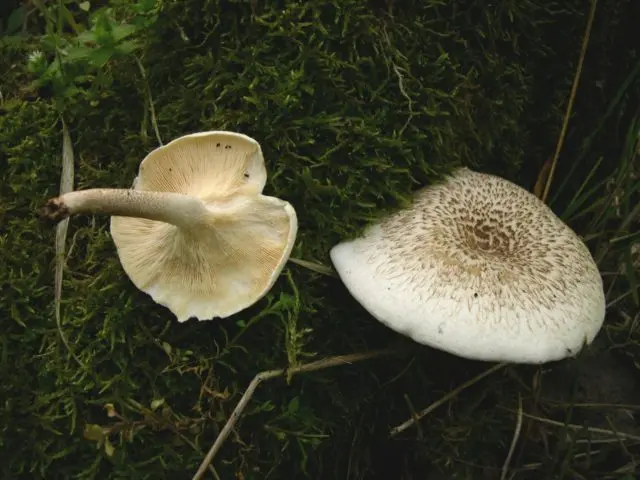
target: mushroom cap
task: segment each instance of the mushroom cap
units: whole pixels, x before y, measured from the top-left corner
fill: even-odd
[[[259,143],[250,137],[237,133],[221,131],[211,131],[182,136],[151,152],[141,163],[133,186],[133,190],[182,193],[201,199],[210,211],[221,214],[200,231],[184,231],[173,225],[148,219],[116,216],[111,217],[111,233],[124,269],[136,287],[151,296],[154,301],[169,308],[181,323],[192,317],[202,320],[227,317],[249,307],[263,297],[273,286],[289,257],[297,234],[297,218],[294,208],[288,203],[277,198],[261,195],[267,176],[264,160]]]
[[[411,207],[393,214],[367,229],[362,237],[336,245],[329,254],[340,277],[352,295],[375,318],[392,329],[420,343],[463,357],[476,360],[537,364],[560,359],[577,354],[585,344],[590,344],[602,326],[605,315],[605,299],[601,277],[589,250],[579,237],[540,200],[524,189],[504,179],[463,168],[457,170],[443,182],[418,191]]]

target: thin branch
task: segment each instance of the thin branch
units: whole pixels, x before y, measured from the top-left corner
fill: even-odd
[[[256,375],[251,382],[235,408],[193,477],[192,480],[200,480],[213,460],[242,414],[260,383],[269,380],[287,375],[293,375],[321,370],[338,366],[350,364],[370,359],[402,352],[397,349],[385,349],[381,350],[345,355],[341,355],[327,358],[305,364],[289,369],[280,369],[264,371]]]
[[[586,408],[609,409],[634,410],[640,410],[640,405],[632,404],[599,403],[571,403],[545,398],[543,402],[560,406],[564,409],[569,407],[574,408]]]
[[[418,431],[418,438],[419,440],[423,440],[425,438],[423,430],[419,422],[418,417],[412,402],[407,394],[405,394],[404,397],[408,407]]]
[[[640,442],[640,436],[611,430],[581,425],[570,424],[524,413],[523,414],[524,417],[543,423],[550,425],[569,429],[575,431],[586,431],[593,434],[607,435],[621,439],[631,440]],[[512,413],[518,413],[511,409],[500,406],[498,407]]]
[[[578,65],[575,73],[571,91],[561,130],[556,147],[544,191],[541,199],[544,203],[547,198],[555,171],[559,155],[563,145],[569,121],[572,111],[574,101],[580,79],[593,24],[597,5],[597,0],[592,0],[589,15],[585,32],[583,39]]]
[[[457,387],[423,410],[413,417],[401,424],[391,429],[390,434],[392,437],[397,435],[410,427],[418,421],[439,407],[457,396],[459,393],[468,388],[489,375],[508,365],[508,363],[499,363],[486,370],[468,381]]]
[[[332,268],[322,264],[302,259],[299,259],[294,257],[290,257],[289,260],[290,262],[312,271],[320,274],[337,278],[338,274]]]
[[[150,88],[144,67],[138,57],[134,56],[136,62],[141,74],[143,81],[145,89],[145,93],[147,97],[147,101],[149,102],[149,107],[151,115],[151,120],[158,143],[162,146],[163,144],[159,131],[155,109],[153,100]]]
[[[507,456],[503,465],[501,475],[501,480],[506,480],[509,466],[512,457],[520,435],[521,431],[523,415],[522,399],[520,393],[518,393],[518,406],[516,424],[515,428],[514,433]]]

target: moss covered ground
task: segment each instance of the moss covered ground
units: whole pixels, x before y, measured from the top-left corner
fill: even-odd
[[[327,265],[330,247],[409,199],[412,191],[461,165],[501,175],[531,189],[554,151],[574,76],[589,9],[587,0],[503,1],[281,1],[163,0],[41,1],[3,2],[0,47],[0,167],[2,174],[0,212],[0,476],[7,479],[132,478],[191,478],[253,376],[266,369],[289,368],[320,358],[394,346],[406,350],[404,354],[262,383],[213,464],[207,478],[498,479],[510,445],[522,401],[522,424],[507,479],[632,479],[640,456],[640,429],[634,414],[640,407],[638,196],[639,62],[633,19],[640,15],[637,1],[600,2],[566,141],[553,181],[551,207],[586,238],[602,268],[610,305],[607,323],[595,345],[578,358],[546,367],[510,366],[480,381],[398,436],[390,437],[389,430],[489,366],[413,345],[374,321],[350,296],[338,280],[289,263],[273,290],[252,308],[222,321],[180,323],[131,284],[120,265],[104,217],[74,217],[69,225],[59,325],[54,316],[55,229],[36,218],[37,207],[59,192],[62,160],[62,119],[68,127],[75,161],[74,189],[130,186],[142,158],[159,144],[193,131],[224,129],[246,133],[261,142],[270,175],[265,192],[286,199],[296,207],[300,224],[294,257]]]

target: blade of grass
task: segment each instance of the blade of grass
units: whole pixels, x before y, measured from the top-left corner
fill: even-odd
[[[598,182],[591,188],[590,188],[586,194],[584,192],[588,184],[590,184],[593,177],[600,166],[604,157],[600,157],[589,172],[587,176],[569,202],[568,205],[563,213],[563,217],[570,218],[588,199],[592,193],[599,190],[604,183],[605,182]]]
[[[615,237],[613,237],[610,241],[611,244],[614,244],[623,242],[627,242],[630,244],[632,244],[640,241],[640,231],[636,231],[636,232],[626,234]]]
[[[633,224],[640,216],[640,203],[631,204],[640,192],[640,182],[632,182],[633,166],[638,157],[638,153],[640,126],[640,113],[631,123],[625,143],[625,150],[621,158],[622,167],[618,169],[616,181],[606,201],[606,210],[601,211],[596,221],[592,223],[593,228],[597,226],[603,229],[612,216],[624,216],[617,227],[607,241],[601,241],[597,250],[596,261],[600,262],[609,252],[614,243],[613,239],[619,239],[635,233],[630,231]],[[625,250],[630,250],[631,242]]]
[[[289,260],[290,262],[312,271],[320,274],[337,278],[338,276],[337,274],[332,268],[322,264],[292,257],[290,257]]]
[[[156,115],[154,103],[147,77],[144,67],[138,57],[134,56],[137,65],[141,75],[143,82],[145,90],[146,99],[149,105],[149,109],[151,116],[151,122],[158,142],[162,147],[163,143],[160,134]]]
[[[640,74],[640,62],[639,60],[634,68],[623,82],[617,91],[615,97],[610,103],[604,115],[600,119],[597,126],[589,137],[584,142],[581,151],[585,154],[589,151],[594,140],[597,135],[601,130],[604,125],[608,122],[611,115],[618,110],[618,106],[633,83]]]
[[[614,98],[609,104],[606,112],[600,120],[597,127],[594,130],[584,141],[581,150],[561,184],[557,190],[553,198],[549,203],[551,204],[555,203],[559,196],[564,190],[568,181],[573,177],[577,170],[581,165],[584,158],[590,151],[591,147],[602,127],[606,124],[613,113],[618,111],[618,107],[624,96],[628,91],[634,80],[640,73],[640,60],[632,71],[618,89]]]
[[[65,263],[65,248],[68,229],[70,219],[66,218],[56,225],[55,248],[55,278],[54,283],[55,307],[55,318],[56,324],[61,340],[68,351],[77,363],[84,369],[84,365],[74,352],[66,337],[62,327],[61,308],[62,290],[63,274]],[[63,139],[62,156],[62,168],[60,184],[60,195],[73,191],[74,173],[74,155],[72,143],[67,125],[63,118],[61,118]]]
[[[544,163],[538,175],[538,177],[533,189],[533,193],[537,198],[542,198],[544,186],[545,186],[548,179],[550,169],[551,165],[551,160],[544,161]]]
[[[611,192],[602,200],[602,208],[599,213],[594,218],[589,226],[588,231],[594,231],[603,229],[612,216],[616,213],[615,203],[617,194],[622,191],[622,183],[624,179],[623,175],[627,173],[626,171],[620,171],[617,176],[617,180],[611,188]],[[629,195],[632,192],[628,192]]]
[[[573,108],[574,101],[582,71],[584,60],[589,42],[597,5],[597,0],[591,0],[591,5],[578,63],[565,115],[551,165],[549,173],[543,194],[541,198],[543,202],[547,199],[557,164],[558,158],[564,142],[569,121]]]

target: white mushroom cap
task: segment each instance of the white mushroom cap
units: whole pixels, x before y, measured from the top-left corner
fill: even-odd
[[[124,269],[134,284],[160,304],[170,309],[181,323],[192,317],[202,320],[230,316],[254,304],[271,289],[289,257],[297,234],[297,219],[295,211],[290,204],[277,198],[261,195],[267,176],[260,144],[251,138],[234,132],[210,131],[181,137],[153,151],[142,161],[133,191],[168,192],[182,194],[196,199],[206,207],[205,221],[198,220],[196,228],[180,228],[172,224],[143,218],[119,216],[111,217],[111,233]]]
[[[361,238],[339,244],[331,250],[331,259],[344,284],[359,303],[380,322],[420,343],[469,359],[534,364],[557,360],[577,354],[585,344],[590,344],[602,326],[605,315],[605,297],[599,271],[588,249],[578,236],[539,199],[522,188],[504,179],[464,168],[456,171],[442,183],[430,186],[418,192],[412,207],[395,213],[368,229]]]

